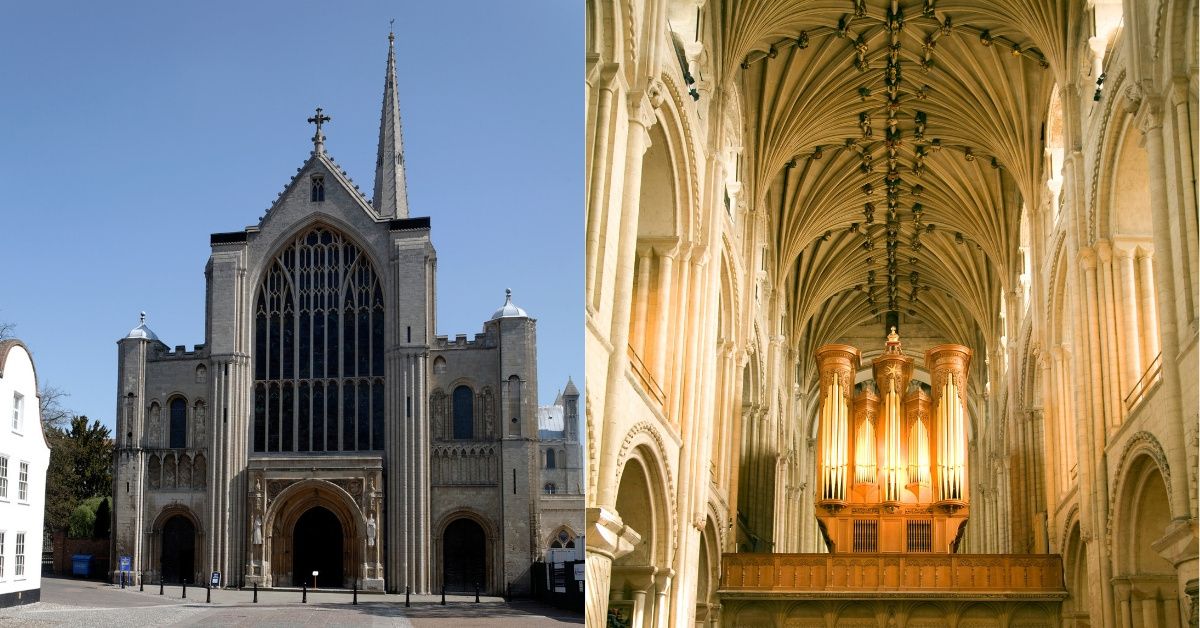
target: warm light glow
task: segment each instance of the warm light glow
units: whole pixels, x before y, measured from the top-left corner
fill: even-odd
[[[909,482],[922,486],[930,486],[931,481],[930,474],[930,461],[928,433],[923,421],[919,416],[913,423],[910,430],[909,445]]]
[[[859,425],[856,441],[856,464],[855,483],[860,484],[874,484],[876,480],[876,450],[875,427],[869,416]]]
[[[824,480],[823,498],[833,500],[844,500],[848,452],[848,409],[842,389],[839,375],[835,372],[831,377],[831,383],[822,407],[823,442],[824,460],[823,470]]]
[[[884,501],[900,501],[901,497],[900,491],[903,484],[901,477],[900,442],[900,422],[901,402],[900,397],[896,389],[896,378],[900,369],[896,369],[888,379],[888,390],[885,400],[885,441],[883,467],[884,479]]]
[[[938,461],[940,479],[939,486],[939,498],[947,500],[963,500],[964,472],[964,454],[965,432],[963,422],[963,410],[954,376],[947,373],[937,405],[938,432],[939,436]]]

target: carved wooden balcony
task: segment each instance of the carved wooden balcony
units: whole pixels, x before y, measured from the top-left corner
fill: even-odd
[[[1060,600],[1065,597],[1061,556],[1048,554],[1025,555],[1003,554],[890,554],[868,553],[812,554],[764,554],[736,553],[723,555],[720,589],[722,597],[763,598],[781,597],[844,598],[915,597],[927,598],[952,597]]]

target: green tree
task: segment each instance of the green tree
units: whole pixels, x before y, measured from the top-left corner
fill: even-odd
[[[96,512],[88,507],[84,504],[79,504],[72,512],[69,518],[68,533],[68,537],[73,538],[91,538],[96,520]]]
[[[51,448],[50,466],[47,477],[45,528],[47,538],[55,531],[72,527],[73,522],[82,527],[84,514],[75,515],[76,509],[88,498],[110,496],[112,483],[112,457],[113,445],[110,431],[98,421],[89,422],[85,415],[71,418],[69,429],[48,428],[45,433]],[[93,519],[87,524],[85,537],[93,535],[95,515],[100,503],[99,498],[88,507]]]

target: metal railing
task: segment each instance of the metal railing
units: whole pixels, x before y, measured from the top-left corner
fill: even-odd
[[[1161,380],[1162,364],[1162,353],[1160,352],[1150,364],[1139,380],[1135,383],[1129,393],[1124,399],[1125,410],[1128,413],[1141,402],[1151,387]]]

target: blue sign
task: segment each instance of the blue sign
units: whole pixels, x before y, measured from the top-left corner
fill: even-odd
[[[220,587],[220,580],[221,576],[219,571],[212,571],[210,578],[210,587]]]
[[[119,559],[119,571],[124,572],[131,572],[131,557],[127,556],[120,556]]]

